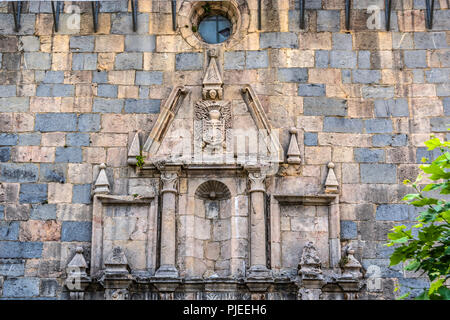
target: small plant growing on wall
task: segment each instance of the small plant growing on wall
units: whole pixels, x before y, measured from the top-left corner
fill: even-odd
[[[137,164],[136,162],[137,167],[141,168],[142,169],[145,164],[144,158],[142,154],[142,148],[140,151],[140,155],[136,156]]]
[[[421,159],[424,164],[420,166],[421,172],[415,181],[405,180],[404,184],[413,187],[417,193],[408,194],[402,199],[415,207],[423,208],[417,219],[418,223],[409,228],[404,225],[400,225],[393,228],[393,232],[388,234],[389,241],[386,246],[397,246],[390,258],[390,267],[405,262],[405,270],[426,274],[430,281],[430,286],[414,299],[423,299],[450,300],[450,290],[448,286],[448,280],[450,276],[450,203],[445,200],[431,197],[425,192],[434,191],[442,195],[450,194],[450,151],[450,141],[441,141],[433,136],[425,144],[430,151],[439,148],[441,155],[429,164],[425,164],[429,160],[425,158]],[[423,187],[419,185],[425,174],[432,182]],[[407,298],[411,293],[406,293],[398,299]]]

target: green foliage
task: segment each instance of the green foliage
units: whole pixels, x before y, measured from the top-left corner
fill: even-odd
[[[192,32],[195,32],[193,33],[197,32],[198,29],[196,25],[195,27],[194,24],[191,29],[192,29]]]
[[[143,154],[136,156],[137,163],[136,164],[139,168],[143,168],[144,164],[145,164],[144,159],[142,155]]]
[[[431,283],[430,288],[415,298],[421,300],[450,300],[450,289],[443,284],[450,276],[450,202],[440,199],[428,197],[424,192],[435,190],[440,190],[440,194],[450,194],[450,155],[449,151],[450,141],[441,141],[433,136],[425,144],[429,150],[440,149],[441,155],[429,164],[420,165],[421,172],[414,183],[405,179],[404,184],[412,186],[418,193],[408,194],[402,199],[413,206],[423,208],[417,219],[418,223],[409,229],[404,225],[400,225],[393,228],[393,232],[388,234],[389,241],[386,246],[397,246],[390,258],[390,267],[401,263],[406,263],[405,270],[414,272],[420,271],[427,275]],[[424,173],[432,182],[421,189],[420,184]],[[407,297],[408,293],[398,299],[403,299]],[[421,159],[425,163],[429,159]],[[414,230],[417,235],[412,235]]]
[[[206,12],[207,14],[211,12],[211,8],[209,3],[207,3],[201,7],[205,10],[205,14]]]

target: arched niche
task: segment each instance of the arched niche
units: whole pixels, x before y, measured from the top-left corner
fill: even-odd
[[[202,274],[198,275],[208,279],[210,276],[226,277],[230,275],[231,251],[231,193],[228,187],[222,182],[215,180],[208,180],[200,185],[195,192],[195,214],[196,218],[195,229],[196,247],[197,257],[201,259],[203,264],[202,268],[197,270]]]

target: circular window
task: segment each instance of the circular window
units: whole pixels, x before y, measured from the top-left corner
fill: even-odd
[[[223,16],[219,15],[213,15],[211,16],[206,16],[200,23],[198,27],[198,31],[204,41],[211,44],[215,44],[220,43],[225,41],[229,38],[232,33],[231,27],[231,23],[228,19]]]

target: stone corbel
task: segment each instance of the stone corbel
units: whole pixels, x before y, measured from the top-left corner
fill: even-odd
[[[85,290],[91,282],[91,278],[86,274],[87,264],[83,255],[83,247],[77,247],[75,255],[69,263],[66,268],[67,276],[65,283],[70,293],[70,300],[83,300]]]

